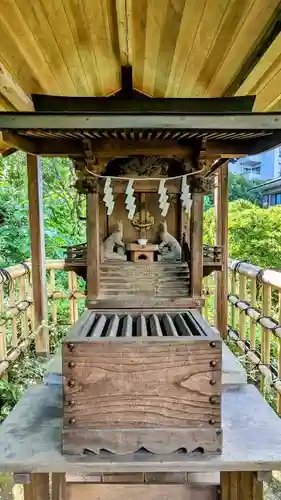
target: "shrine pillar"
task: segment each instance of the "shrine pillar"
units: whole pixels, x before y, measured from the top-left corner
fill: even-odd
[[[200,298],[202,294],[203,266],[203,202],[204,198],[202,193],[195,192],[193,195],[193,200],[191,208],[191,232],[190,236],[191,240],[191,293],[194,298]]]
[[[227,337],[228,316],[228,303],[227,299],[228,289],[228,164],[226,163],[221,167],[216,174],[215,179],[214,202],[215,206],[215,244],[221,247],[221,253],[222,269],[220,272],[216,272],[215,319],[215,324],[224,339]]]
[[[87,194],[87,289],[88,303],[97,299],[100,291],[100,232],[99,228],[100,224],[99,217],[99,186],[97,182],[92,192]]]

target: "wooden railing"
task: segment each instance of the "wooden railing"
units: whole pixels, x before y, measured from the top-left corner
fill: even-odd
[[[42,328],[46,326],[49,330],[60,325],[71,325],[77,321],[79,312],[77,308],[80,301],[82,309],[85,297],[83,284],[73,271],[67,271],[64,260],[51,260],[46,263],[47,274],[48,320],[45,324],[41,324],[36,330],[34,326],[34,316],[31,271],[30,263],[26,263],[0,270],[0,378],[6,374],[11,364],[15,361],[29,348]]]
[[[228,339],[261,375],[260,386],[264,394],[272,396],[274,388],[274,399],[277,411],[281,414],[281,273],[273,270],[263,270],[259,267],[244,262],[229,260],[228,329]],[[84,295],[85,282],[77,276],[75,272],[69,271],[65,260],[53,260],[46,263],[47,273],[48,316],[47,324],[41,324],[36,330],[34,326],[34,317],[30,263],[21,264],[0,271],[0,378],[6,375],[11,364],[30,348],[36,350],[35,339],[41,328],[46,327],[51,332],[53,328],[64,327],[75,323],[84,306],[85,293]],[[215,325],[215,283],[214,273],[204,279],[205,305],[202,313],[210,323]]]
[[[233,346],[237,347],[243,358],[249,362],[249,374],[253,368],[260,373],[259,386],[264,395],[273,402],[277,412],[281,415],[281,272],[262,268],[245,262],[229,259],[228,327],[228,339]],[[206,319],[215,325],[214,309],[215,281],[213,276],[209,276],[204,283],[205,304],[203,312]]]

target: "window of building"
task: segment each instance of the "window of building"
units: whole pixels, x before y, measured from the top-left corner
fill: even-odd
[[[261,169],[260,164],[259,166],[251,167],[247,166],[243,166],[243,173],[251,174],[255,174],[260,175],[261,171]]]
[[[281,193],[276,193],[275,198],[275,204],[279,204],[277,205],[281,204]]]

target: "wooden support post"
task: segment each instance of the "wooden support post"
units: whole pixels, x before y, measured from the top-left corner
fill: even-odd
[[[196,298],[200,298],[202,294],[203,268],[203,194],[193,193],[193,201],[191,209],[191,286],[192,296]]]
[[[257,480],[257,472],[221,472],[221,491],[220,500],[263,500],[263,483]]]
[[[30,483],[24,485],[24,500],[49,500],[49,473],[35,473],[30,475]]]
[[[46,271],[45,262],[45,250],[44,231],[43,210],[42,187],[42,175],[40,157],[33,155],[27,155],[28,179],[29,212],[30,234],[32,269],[33,296],[34,304],[34,327],[36,331],[42,323],[47,321],[48,316],[47,301]],[[46,356],[49,352],[49,336],[47,326],[41,328],[35,338],[36,348],[36,354]]]
[[[224,164],[218,171],[216,175],[216,185],[214,194],[215,204],[216,232],[216,245],[221,246],[222,272],[216,272],[216,327],[220,332],[223,338],[227,338],[228,312],[228,304],[227,300],[228,286],[228,165]]]
[[[97,299],[99,295],[100,287],[100,249],[99,214],[99,200],[98,183],[96,192],[88,194],[87,203],[87,285],[88,303]]]

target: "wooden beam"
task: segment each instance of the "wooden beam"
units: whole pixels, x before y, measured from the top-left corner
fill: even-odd
[[[141,100],[137,97],[129,99],[113,99],[106,97],[77,97],[55,96],[33,94],[32,98],[36,112],[59,113],[63,112],[74,113],[100,113],[104,114],[111,113],[137,113],[141,114],[150,113],[173,113],[183,114],[194,113],[202,114],[207,113],[251,113],[256,96],[216,98],[149,98]]]
[[[33,103],[31,97],[26,93],[24,91],[18,84],[11,75],[0,62],[0,91],[3,95],[12,105],[16,109],[20,111],[34,111]]]
[[[193,201],[191,209],[191,282],[192,296],[196,298],[200,298],[202,294],[203,266],[203,194],[193,193]]]
[[[127,8],[131,0],[116,0],[117,27],[119,44],[120,58],[121,65],[124,66],[132,65],[132,45],[131,14],[131,9]]]
[[[0,134],[0,140],[7,144],[7,147],[19,149],[25,152],[35,154],[37,153],[36,143],[36,139],[30,140],[14,132],[3,130]]]
[[[111,105],[99,112],[87,114],[69,113],[16,113],[0,113],[0,129],[22,129],[26,130],[45,129],[55,130],[62,129],[79,129],[83,130],[98,129],[118,130],[126,128],[175,129],[214,131],[249,131],[253,130],[260,131],[272,131],[281,130],[281,113],[264,113],[220,114],[186,113],[180,110],[173,112],[163,104],[162,110],[151,107],[151,112],[146,112],[142,107],[142,103],[154,102],[154,99],[142,100],[127,100],[125,108],[116,106],[115,111],[110,111]],[[107,99],[107,103],[122,103],[120,99]],[[134,106],[130,109],[129,103],[134,101]],[[164,102],[170,99],[163,99]]]
[[[31,249],[32,273],[34,312],[34,325],[35,331],[39,328],[42,323],[46,323],[48,318],[46,277],[45,256],[44,225],[43,214],[42,179],[40,157],[32,155],[27,155],[28,186],[29,208],[30,239]],[[49,352],[49,336],[47,327],[43,326],[35,337],[36,353],[45,357]]]
[[[92,301],[98,298],[100,290],[100,243],[99,216],[99,195],[98,182],[96,185],[96,192],[88,194],[87,199],[87,291],[88,301]]]
[[[129,155],[144,155],[149,156],[154,155],[165,156],[180,156],[182,157],[191,156],[192,150],[190,146],[180,144],[176,141],[170,140],[131,140],[114,139],[110,140],[92,141],[92,150],[97,157],[125,157]]]
[[[235,158],[242,157],[249,154],[249,140],[238,141],[234,141],[222,140],[223,141],[215,140],[211,140],[206,142],[206,156],[211,155],[217,155],[221,157],[231,158]],[[252,146],[252,141],[251,144]]]
[[[215,309],[216,327],[219,331],[224,339],[227,337],[228,313],[228,303],[227,299],[228,289],[228,166],[226,162],[216,173],[216,184],[214,192],[216,229],[215,240],[215,244],[221,246],[222,271],[216,273],[216,294],[215,299],[216,307]]]

